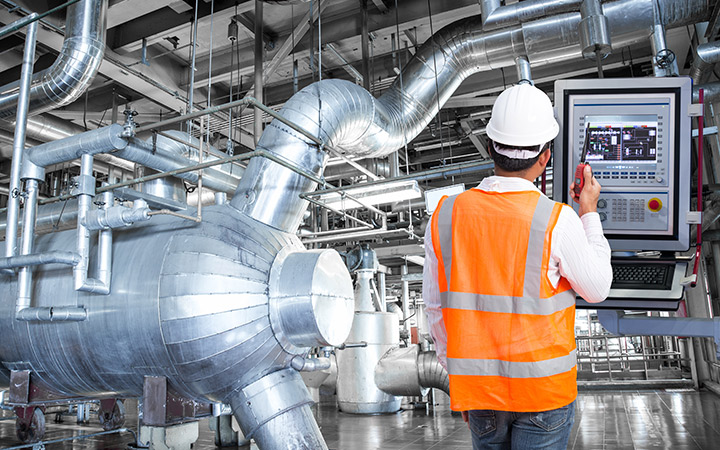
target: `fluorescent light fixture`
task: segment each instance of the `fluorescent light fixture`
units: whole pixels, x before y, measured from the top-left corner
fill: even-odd
[[[325,194],[321,194],[317,197],[319,201],[332,208],[342,210],[364,208],[368,205],[376,206],[383,204],[399,202],[422,197],[422,192],[416,180],[401,180],[384,183],[365,185],[361,184],[353,186],[344,187],[345,196],[342,192],[333,192]],[[347,196],[351,196],[361,202],[360,204]]]
[[[446,195],[449,196],[459,194],[465,191],[465,187],[463,183],[454,185],[443,187],[425,191],[425,197],[426,209],[429,215],[433,213],[442,197]]]

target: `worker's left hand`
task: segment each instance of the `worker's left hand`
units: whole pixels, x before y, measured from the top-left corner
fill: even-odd
[[[468,423],[469,421],[469,416],[468,411],[461,411],[461,415],[464,421],[464,422]]]

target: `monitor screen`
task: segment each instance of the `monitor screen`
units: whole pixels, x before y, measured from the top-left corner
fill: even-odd
[[[595,162],[612,162],[655,163],[657,158],[657,135],[658,119],[656,115],[625,115],[621,116],[585,116],[585,125],[586,129],[585,136],[586,161],[590,163]]]

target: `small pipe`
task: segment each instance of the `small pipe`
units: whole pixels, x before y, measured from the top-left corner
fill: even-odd
[[[528,84],[532,85],[534,84],[532,79],[530,62],[526,56],[518,56],[515,60],[516,64],[516,68],[518,77],[518,84]]]
[[[375,186],[402,180],[423,180],[430,176],[447,174],[454,171],[468,169],[489,170],[494,167],[494,163],[485,161],[473,161],[471,162],[445,165],[441,167],[411,174],[403,175],[396,177],[359,184],[353,185],[353,187],[366,186]],[[305,195],[316,195],[333,192],[338,192],[348,188],[346,185],[345,187],[331,188],[313,191]]]
[[[309,372],[324,370],[329,369],[331,365],[330,358],[304,358],[298,355],[294,357],[291,361],[291,367],[298,371]]]
[[[17,116],[14,137],[8,201],[6,241],[5,257],[13,257],[16,253],[19,208],[19,200],[21,168],[26,141],[27,122],[29,110],[29,94],[31,86],[36,44],[37,22],[33,21],[28,28],[25,43],[21,73],[20,91],[18,95]]]
[[[28,266],[34,266],[50,264],[61,264],[75,266],[80,262],[80,257],[77,253],[61,251],[52,251],[43,253],[18,256],[4,258],[0,258],[0,269],[10,269]]]
[[[17,313],[16,319],[22,321],[31,322],[79,322],[87,319],[87,312],[84,307],[72,306],[60,306],[56,307],[30,307],[22,310]]]
[[[403,322],[403,327],[408,333],[410,330],[410,325],[408,320],[410,316],[409,301],[410,301],[409,290],[409,282],[405,280],[408,273],[407,261],[405,264],[401,266],[402,282],[402,300]]]
[[[167,215],[180,218],[198,223],[202,222],[200,218],[182,214],[168,209],[162,209],[154,211],[148,213],[148,216],[163,215]]]
[[[82,154],[81,161],[80,184],[79,188],[81,192],[77,195],[78,201],[77,237],[76,250],[82,260],[73,268],[74,289],[79,291],[106,295],[110,293],[109,279],[88,278],[89,265],[90,231],[86,224],[88,214],[90,210],[93,197],[96,193],[95,188],[95,179],[92,175],[93,156],[86,154]],[[112,235],[108,236],[101,231],[99,236],[98,255],[100,261],[106,260],[108,252],[111,259]],[[100,263],[106,266],[106,276],[109,276],[109,268],[110,262]]]

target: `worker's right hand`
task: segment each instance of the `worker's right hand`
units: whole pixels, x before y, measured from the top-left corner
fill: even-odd
[[[461,411],[461,416],[465,423],[469,423],[469,415],[468,411]]]
[[[597,179],[593,176],[591,167],[587,164],[583,172],[584,179],[584,186],[579,197],[575,195],[574,191],[575,183],[573,182],[570,187],[570,195],[572,199],[580,205],[579,210],[579,215],[581,216],[589,212],[596,212],[601,186]]]

